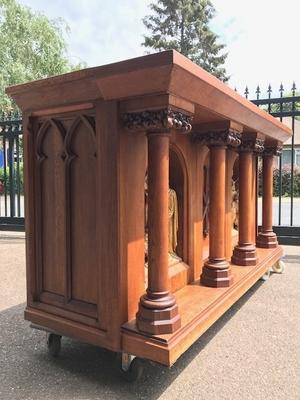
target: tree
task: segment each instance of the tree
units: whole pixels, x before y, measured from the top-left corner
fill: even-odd
[[[28,7],[18,4],[16,0],[0,0],[0,110],[7,110],[14,107],[12,100],[5,95],[5,89],[7,86],[63,73],[76,69],[79,69],[85,64],[71,65],[67,57],[67,47],[64,35],[68,32],[69,28],[62,19],[50,20],[43,14],[34,12]]]
[[[157,3],[150,4],[150,9],[154,12],[143,19],[143,23],[151,33],[149,36],[144,35],[144,41],[142,45],[148,48],[160,51],[170,49],[175,49],[223,81],[229,80],[224,65],[227,55],[224,51],[225,45],[218,43],[218,37],[210,28],[209,24],[215,14],[215,9],[210,0],[158,0]]]

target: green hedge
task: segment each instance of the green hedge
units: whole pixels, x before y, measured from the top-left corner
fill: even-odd
[[[6,188],[6,193],[9,194],[10,188],[9,172],[9,168],[6,168],[6,178],[4,172],[5,172],[3,167],[1,168],[0,169],[0,182],[2,182]],[[24,188],[23,169],[23,165],[24,164],[20,163],[20,176],[19,180],[20,188],[20,193],[23,194],[24,192]],[[14,176],[14,183],[15,191],[17,194],[18,188],[17,168],[17,167],[15,165]]]
[[[281,178],[282,189],[281,190],[282,196],[287,197],[291,197],[291,166],[284,165],[282,169]],[[294,182],[293,193],[295,197],[300,197],[300,167],[295,165],[294,169],[293,184]],[[275,168],[273,174],[273,194],[276,198],[280,193],[280,173],[279,168]],[[259,175],[259,195],[262,196],[262,167],[260,164],[258,169]]]

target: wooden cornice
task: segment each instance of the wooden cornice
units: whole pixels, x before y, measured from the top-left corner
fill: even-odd
[[[172,95],[192,104],[195,108],[194,120],[201,123],[212,119],[225,121],[229,119],[254,132],[259,131],[271,139],[283,142],[291,137],[291,130],[279,121],[237,93],[228,86],[177,52],[172,50],[94,68],[84,70],[8,88],[7,93],[12,96],[22,111],[31,111],[35,112],[42,109],[76,104],[93,102],[101,100],[109,101],[114,100],[121,103],[122,101],[142,97],[166,95]],[[205,118],[209,115],[209,119]]]

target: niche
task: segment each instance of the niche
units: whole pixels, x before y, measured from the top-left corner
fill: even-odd
[[[177,245],[175,253],[181,258],[184,262],[186,258],[185,231],[185,224],[187,220],[186,205],[185,199],[186,197],[186,182],[184,161],[182,156],[176,148],[172,146],[170,149],[169,172],[169,183],[170,189],[173,189],[175,191],[177,199],[178,219],[177,241]]]

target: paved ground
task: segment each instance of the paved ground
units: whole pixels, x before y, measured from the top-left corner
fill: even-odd
[[[63,348],[60,358],[55,360],[48,356],[45,346],[45,333],[31,330],[23,319],[25,295],[24,240],[18,235],[7,236],[0,232],[0,400],[62,400],[127,399],[174,400],[178,399],[229,400],[300,400],[300,248],[286,247],[287,267],[283,275],[272,275],[268,282],[259,282],[180,358],[173,368],[168,369],[155,365],[146,364],[144,377],[139,383],[128,384],[119,379],[114,368],[114,356],[110,352],[65,338],[63,340]]]

